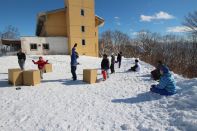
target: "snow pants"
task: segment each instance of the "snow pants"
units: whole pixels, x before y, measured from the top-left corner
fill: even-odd
[[[71,66],[71,71],[73,80],[77,80],[76,69],[78,68],[75,66]]]
[[[19,59],[18,62],[21,70],[24,70],[25,62],[25,60],[23,59]]]
[[[39,69],[40,73],[40,78],[43,79],[44,69]]]
[[[151,92],[155,93],[166,96],[174,95],[174,93],[168,92],[168,91],[164,89],[160,89],[154,86],[152,86],[150,90]]]
[[[111,64],[110,69],[111,69],[111,73],[115,73],[114,64]]]

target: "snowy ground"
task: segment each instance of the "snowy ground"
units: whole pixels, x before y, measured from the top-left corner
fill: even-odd
[[[197,131],[197,79],[185,79],[177,75],[174,75],[179,87],[178,94],[168,97],[163,97],[149,92],[150,85],[156,83],[155,81],[151,80],[149,72],[154,68],[148,64],[141,62],[142,66],[142,71],[139,73],[125,72],[133,63],[134,59],[124,59],[121,70],[116,68],[116,74],[111,75],[107,81],[98,83],[91,85],[82,82],[82,70],[86,68],[99,68],[100,66],[101,59],[89,57],[80,57],[79,61],[81,65],[78,66],[77,74],[79,80],[76,82],[71,81],[70,66],[70,56],[45,56],[53,65],[55,72],[44,75],[44,79],[41,84],[34,87],[21,87],[21,90],[17,90],[6,83],[8,78],[7,69],[10,68],[14,68],[18,67],[16,57],[11,57],[0,57],[0,131],[103,131],[116,131],[125,130],[134,131],[138,130],[143,131],[177,131],[181,130],[186,131]],[[27,69],[38,68],[30,62],[33,58],[35,61],[39,56],[28,56],[26,66]],[[100,71],[98,71],[98,79],[101,79]]]

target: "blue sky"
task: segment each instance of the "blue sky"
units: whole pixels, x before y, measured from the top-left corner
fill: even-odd
[[[172,33],[180,34],[180,32],[184,32],[188,30],[182,25],[183,20],[184,22],[184,17],[190,12],[197,10],[197,0],[95,0],[95,4],[96,14],[104,18],[105,20],[105,25],[100,28],[100,32],[110,29],[111,30],[116,30],[114,29],[120,30],[126,33],[130,36],[135,36],[137,32],[143,29],[161,33],[161,34]],[[21,36],[31,36],[35,35],[36,16],[38,12],[51,10],[64,7],[64,0],[1,0],[0,9],[0,31],[4,30],[5,26],[12,25],[18,28],[20,32]]]

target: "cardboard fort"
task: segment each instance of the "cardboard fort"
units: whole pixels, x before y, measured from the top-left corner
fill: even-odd
[[[11,84],[15,86],[22,85],[23,85],[23,79],[22,70],[20,69],[8,69],[8,80],[9,84]]]
[[[41,79],[40,76],[40,71],[38,70],[25,70],[27,71],[23,71],[23,85],[28,86],[35,86],[36,84],[40,84]]]
[[[91,84],[96,83],[97,79],[97,69],[84,69],[83,72],[83,81],[88,83]]]
[[[44,68],[44,72],[47,73],[52,72],[52,64],[46,64]]]

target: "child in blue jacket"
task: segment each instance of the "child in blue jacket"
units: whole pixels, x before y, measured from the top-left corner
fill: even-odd
[[[176,87],[175,82],[171,74],[170,73],[169,68],[167,66],[163,65],[162,65],[160,69],[160,71],[161,75],[160,80],[158,85],[154,85],[150,86],[152,87],[150,90],[155,93],[157,93],[161,95],[166,95],[166,96],[175,94],[176,92]]]
[[[77,79],[76,71],[77,69],[78,61],[77,63],[78,53],[76,52],[77,42],[72,49],[71,60],[71,70],[73,81],[76,81]]]

